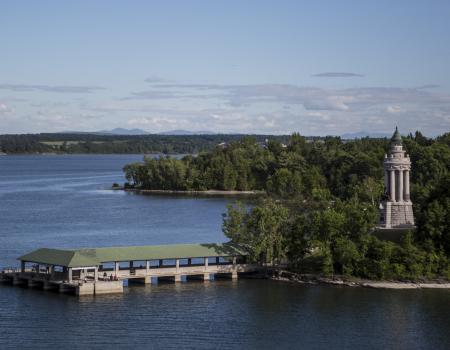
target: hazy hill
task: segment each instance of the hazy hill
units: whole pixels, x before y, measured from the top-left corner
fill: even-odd
[[[166,131],[158,133],[160,135],[211,135],[216,134],[216,133],[209,131],[198,131],[180,130],[169,130],[171,131]]]
[[[115,128],[111,130],[104,130],[97,132],[93,132],[97,134],[117,135],[145,135],[150,134],[150,133],[144,130],[136,128],[132,129],[119,128]]]

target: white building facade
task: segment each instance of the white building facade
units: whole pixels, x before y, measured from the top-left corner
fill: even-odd
[[[391,139],[391,144],[389,154],[385,155],[383,164],[385,176],[385,199],[380,204],[380,219],[379,228],[384,229],[411,228],[415,228],[414,223],[413,209],[410,194],[410,178],[411,162],[409,157],[403,149],[402,139],[397,127]]]

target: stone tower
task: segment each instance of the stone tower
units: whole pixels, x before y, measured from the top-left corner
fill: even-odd
[[[409,156],[405,154],[402,143],[402,139],[397,127],[391,139],[389,155],[385,155],[383,164],[385,181],[385,196],[380,205],[380,219],[379,228],[384,229],[389,229],[414,228],[414,219],[412,205],[410,198],[410,184],[409,180],[410,176],[411,162]]]

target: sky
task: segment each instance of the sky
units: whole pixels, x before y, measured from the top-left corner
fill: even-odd
[[[344,1],[225,0],[210,1],[183,0],[147,1],[44,1],[0,0],[0,133],[27,133],[73,131],[93,131],[117,128],[139,128],[153,133],[178,129],[224,133],[262,133],[267,134],[338,135],[355,132],[391,133],[397,124],[403,134],[419,130],[426,135],[435,136],[450,131],[450,1]]]

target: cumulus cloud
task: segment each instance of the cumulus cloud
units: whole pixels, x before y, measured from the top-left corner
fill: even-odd
[[[262,103],[284,103],[283,108],[295,104],[303,105],[306,109],[315,110],[347,110],[351,107],[347,104],[355,99],[344,90],[337,91],[322,89],[314,87],[303,87],[286,84],[272,84],[238,85],[200,84],[165,84],[159,86],[160,90],[151,90],[133,93],[123,99],[178,99],[182,98],[193,99],[219,99],[226,102],[230,106],[236,107],[253,104]],[[160,89],[167,88],[167,92]]]
[[[360,77],[364,77],[364,75],[355,73],[345,72],[325,72],[323,73],[319,73],[311,75],[314,77],[335,78],[341,78]]]
[[[4,90],[8,90],[16,92],[44,91],[45,92],[68,93],[91,93],[96,91],[105,89],[104,87],[94,86],[86,86],[52,85],[40,85],[30,84],[32,85],[24,84],[0,84],[0,89]]]
[[[303,103],[305,109],[310,110],[341,110],[343,111],[351,109],[347,103],[353,100],[353,96],[330,96],[314,99],[306,99]]]
[[[191,129],[197,126],[221,132],[261,132],[268,133],[298,131],[308,134],[336,134],[371,129],[378,132],[390,132],[392,127],[396,124],[405,126],[412,130],[420,129],[431,134],[441,133],[443,129],[450,129],[449,117],[450,113],[450,95],[427,88],[382,87],[365,87],[332,89],[288,84],[254,84],[242,85],[220,84],[185,84],[165,83],[158,85],[157,89],[135,92],[127,98],[135,100],[129,107],[122,106],[121,108],[144,111],[165,117],[175,118],[177,123],[176,127]],[[139,106],[140,100],[144,103],[145,99],[152,100],[153,106]],[[268,119],[263,121],[259,120],[261,116]],[[220,107],[213,110],[212,106]]]
[[[225,133],[289,133],[296,131],[308,135],[340,134],[370,129],[375,132],[391,132],[393,127],[398,124],[403,133],[419,129],[428,135],[435,135],[450,129],[450,95],[439,90],[429,88],[385,87],[323,88],[290,84],[197,84],[160,83],[149,86],[145,91],[135,91],[124,97],[119,97],[102,100],[95,99],[95,95],[89,99],[71,99],[69,105],[64,105],[65,101],[42,101],[14,106],[21,113],[15,112],[17,122],[21,117],[27,132],[32,125],[36,131],[41,131],[47,123],[54,129],[102,130],[107,125],[117,127],[131,126],[144,128],[156,132],[175,129],[196,130],[208,130]],[[2,118],[13,119],[5,113],[8,103],[2,98],[0,102],[4,104]],[[82,114],[97,116],[92,118],[82,117]],[[46,112],[40,115],[36,112],[45,110],[47,106]]]

